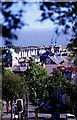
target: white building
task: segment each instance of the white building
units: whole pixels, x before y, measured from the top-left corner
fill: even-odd
[[[19,58],[24,58],[34,56],[38,56],[40,54],[44,54],[42,53],[46,52],[45,47],[40,47],[34,46],[30,46],[28,47],[22,47],[20,51],[19,52]]]

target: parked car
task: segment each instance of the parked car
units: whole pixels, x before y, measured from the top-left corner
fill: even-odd
[[[68,113],[64,113],[66,114],[62,114],[61,113],[60,118],[64,118],[64,120],[76,120],[76,119],[75,115]]]

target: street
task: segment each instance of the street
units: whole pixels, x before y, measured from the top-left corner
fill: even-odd
[[[28,113],[28,118],[31,119],[31,118],[35,118],[35,107],[32,105],[30,105],[28,111],[29,115]],[[40,118],[42,120],[44,118],[51,118],[51,114],[42,113],[38,113],[39,120]]]
[[[28,113],[27,120],[35,120],[35,106],[31,103],[29,101],[28,109]],[[52,119],[52,114],[43,113],[39,113],[38,111],[38,120],[47,120]],[[7,115],[6,108],[6,103],[4,103],[3,110],[3,120],[11,120],[11,113],[10,112],[11,108],[9,106],[9,113]],[[66,115],[64,114],[58,114],[63,117]],[[73,115],[71,114],[67,114],[71,116]],[[20,118],[19,120],[21,120]],[[74,120],[76,120],[75,118]],[[12,119],[13,119],[13,118],[12,117]]]
[[[35,105],[34,107],[31,103],[28,107],[28,120],[34,120],[35,118]],[[11,113],[8,113],[7,115],[6,110],[6,103],[4,106],[4,110],[3,113],[4,111],[3,116],[3,120],[11,120]],[[51,118],[51,114],[39,113],[38,112],[38,116],[39,120],[43,120],[45,118]],[[10,108],[9,107],[9,109],[10,109]]]

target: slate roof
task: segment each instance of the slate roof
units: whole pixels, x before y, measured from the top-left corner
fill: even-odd
[[[57,56],[57,61],[58,59],[59,63],[63,61],[65,59],[63,57],[59,56]]]
[[[43,53],[42,56],[48,56],[50,53],[50,51],[47,51]]]
[[[67,63],[68,61],[68,57],[66,56],[48,56],[54,63],[58,65],[59,64],[62,62],[64,61],[62,60],[66,60]]]
[[[44,66],[46,67],[45,68],[50,75],[51,73],[52,71],[53,73],[53,68],[57,68],[57,65],[55,64],[48,64]]]
[[[57,57],[52,56],[51,58],[49,55],[49,57],[55,64],[59,64],[59,62],[57,58]]]
[[[55,54],[49,51],[48,49],[46,52],[41,55],[44,56],[49,56],[47,55],[52,56]]]

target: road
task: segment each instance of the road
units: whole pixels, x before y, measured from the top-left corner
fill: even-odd
[[[29,113],[28,111],[29,115],[28,113],[28,118],[35,118],[35,107],[33,105],[29,105],[28,109]],[[40,118],[42,120],[44,118],[51,118],[51,114],[42,113],[38,113],[39,120]]]
[[[28,107],[28,120],[34,120],[35,118],[35,105],[34,107],[31,103]],[[51,118],[51,114],[38,113],[39,120],[43,120],[45,118]],[[3,120],[10,120],[11,118],[11,114],[10,113],[6,114],[6,108],[4,104],[4,109]]]
[[[28,120],[35,120],[35,106],[31,103],[29,101],[28,110]],[[52,116],[52,114],[40,113],[38,113],[38,116],[39,120],[45,120],[46,119],[47,120],[51,118]],[[11,113],[8,113],[7,115],[6,110],[6,103],[4,104],[4,108],[3,113],[4,111],[3,116],[3,120],[11,120]],[[9,109],[10,111],[10,106]],[[61,115],[61,114],[60,113],[60,115]]]
[[[28,111],[28,120],[35,120],[35,106],[30,103],[29,102]],[[38,113],[38,120],[47,120],[51,119],[52,115],[53,114],[40,113]],[[6,110],[6,103],[4,106],[4,110],[3,113],[4,111],[3,116],[3,120],[11,120],[11,113],[8,113],[7,115]],[[62,114],[59,115],[62,116]],[[9,109],[10,109],[10,108],[9,107]]]

